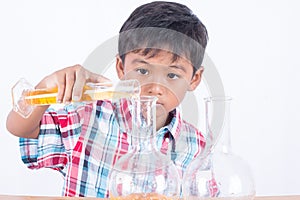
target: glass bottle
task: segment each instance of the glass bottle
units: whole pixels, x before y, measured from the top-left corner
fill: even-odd
[[[230,97],[211,97],[206,99],[207,119],[206,125],[208,134],[212,131],[218,131],[215,126],[213,114],[224,111],[224,116],[222,125],[220,131],[220,136],[216,144],[210,153],[196,158],[188,167],[183,178],[183,193],[184,199],[203,199],[215,197],[222,197],[222,199],[236,199],[249,200],[254,198],[255,194],[255,184],[249,165],[239,156],[234,153],[231,148],[230,131],[230,104],[232,100]],[[217,112],[212,110],[217,108]]]
[[[157,147],[155,138],[156,130],[156,104],[157,98],[152,96],[142,96],[139,98],[133,98],[132,113],[132,130],[131,135],[132,143],[132,147],[129,152],[121,157],[115,164],[109,175],[109,181],[110,199],[173,199],[178,199],[180,195],[180,183],[179,174],[174,164],[170,158],[160,152]]]
[[[51,88],[35,89],[29,82],[24,79],[20,79],[13,87],[12,89],[13,109],[25,118],[29,116],[35,106],[48,105],[58,104],[56,97],[57,97],[58,87]],[[131,79],[133,80],[125,80],[117,82],[90,83],[88,83],[84,86],[82,96],[78,102],[89,102],[99,100],[110,99],[114,99],[125,98],[133,96],[138,96],[140,92],[140,86],[137,80]]]

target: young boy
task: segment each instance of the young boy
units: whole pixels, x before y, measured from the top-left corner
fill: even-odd
[[[178,3],[159,1],[155,1],[136,8],[123,25],[120,31],[118,49],[119,53],[116,58],[116,68],[118,76],[121,80],[128,79],[137,79],[141,86],[141,95],[149,95],[158,97],[157,106],[158,112],[156,124],[157,129],[156,142],[161,151],[169,156],[182,174],[192,159],[199,155],[205,144],[202,134],[194,127],[183,120],[178,107],[183,99],[187,91],[193,91],[200,83],[203,70],[201,66],[208,38],[206,28],[188,7]],[[89,104],[75,107],[67,103],[80,99],[84,85],[88,82],[103,82],[109,80],[101,75],[93,73],[78,64],[57,71],[42,79],[34,88],[47,88],[58,87],[57,101],[66,104],[65,108],[57,111],[48,106],[36,106],[28,118],[23,118],[16,112],[12,110],[7,117],[7,130],[20,138],[20,147],[23,161],[30,169],[49,168],[57,170],[63,174],[65,179],[63,191],[63,196],[85,196],[108,197],[108,175],[118,157],[126,153],[130,147],[130,141],[127,133],[123,131],[115,118],[112,104],[108,101],[97,101],[95,114]],[[90,114],[89,119],[84,118]],[[98,125],[93,128],[94,124]]]

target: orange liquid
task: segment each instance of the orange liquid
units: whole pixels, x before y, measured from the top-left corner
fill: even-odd
[[[25,93],[25,97],[24,98],[27,104],[32,105],[45,105],[56,104],[58,103],[56,98],[57,96],[58,88],[53,88],[49,89],[39,89],[28,91]],[[93,89],[93,88],[89,86],[85,86],[83,92],[82,97],[79,101],[92,101],[110,99],[124,98],[133,96],[133,94],[127,92],[123,92],[115,91],[111,88],[112,89],[107,89],[107,88],[102,90],[100,89]]]

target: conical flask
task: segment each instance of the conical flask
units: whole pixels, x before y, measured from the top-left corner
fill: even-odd
[[[142,96],[138,98],[133,98],[132,111],[132,128],[131,133],[132,147],[128,153],[122,156],[115,164],[109,175],[109,195],[110,199],[178,199],[180,195],[180,183],[179,174],[174,164],[170,158],[160,152],[156,146],[155,138],[156,130],[156,97],[148,96]]]
[[[184,199],[207,199],[215,197],[222,197],[222,199],[234,199],[249,200],[254,198],[255,194],[255,185],[249,164],[245,162],[242,158],[234,153],[231,148],[230,135],[230,104],[232,100],[231,97],[211,97],[206,99],[207,133],[212,134],[213,131],[218,131],[215,127],[213,114],[224,111],[224,116],[222,125],[220,131],[220,136],[216,144],[209,154],[197,157],[188,167],[183,178],[183,195]],[[211,109],[217,109],[217,112]]]

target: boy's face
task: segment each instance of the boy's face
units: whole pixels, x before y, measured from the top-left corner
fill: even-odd
[[[172,53],[162,50],[153,57],[150,57],[151,53],[145,56],[140,53],[135,53],[131,52],[127,53],[124,64],[118,56],[116,66],[119,78],[124,80],[127,79],[136,79],[140,82],[141,88],[141,95],[154,96],[158,97],[157,104],[165,113],[168,113],[178,106],[183,99],[187,91],[192,91],[198,86],[201,80],[201,76],[203,71],[202,67],[197,71],[193,77],[193,66],[188,60],[181,57],[174,61]]]

